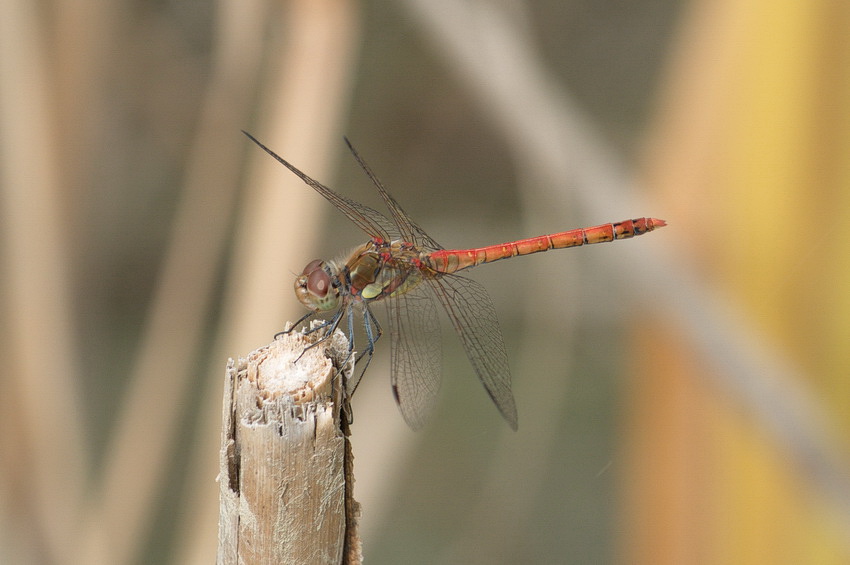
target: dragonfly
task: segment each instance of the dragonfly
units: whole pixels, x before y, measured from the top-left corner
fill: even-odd
[[[316,181],[285,160],[248,133],[242,131],[257,145],[326,199],[369,236],[369,240],[344,256],[330,260],[313,260],[297,275],[294,286],[296,297],[310,311],[282,333],[288,333],[316,316],[329,315],[328,319],[304,331],[327,330],[324,337],[310,348],[330,336],[345,319],[348,329],[348,358],[355,352],[354,332],[356,315],[362,320],[366,343],[354,363],[366,362],[356,379],[352,379],[346,389],[350,399],[371,361],[375,344],[384,332],[372,310],[373,303],[382,302],[387,305],[391,342],[390,354],[391,384],[394,398],[404,420],[413,430],[422,429],[434,409],[441,379],[441,336],[436,303],[440,304],[458,335],[475,373],[498,410],[513,430],[518,428],[517,411],[511,387],[511,376],[506,349],[492,300],[482,285],[457,273],[482,264],[534,253],[630,238],[650,232],[666,225],[664,220],[646,217],[545,235],[484,247],[450,250],[441,246],[408,216],[346,138],[346,143],[354,158],[374,185],[389,212],[389,216],[344,196]]]

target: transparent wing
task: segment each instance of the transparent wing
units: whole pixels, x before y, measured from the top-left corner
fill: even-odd
[[[433,277],[425,280],[444,307],[456,331],[462,342],[467,355],[478,377],[502,415],[515,431],[517,427],[517,412],[511,388],[511,378],[506,349],[492,301],[482,285],[465,277],[454,275],[446,275],[438,279]]]
[[[405,421],[414,430],[422,428],[433,412],[440,384],[441,368],[441,340],[436,308],[428,288],[423,283],[405,293],[387,300],[391,340],[391,379],[394,396]]]
[[[362,159],[349,140],[345,137],[345,141],[356,160],[372,181],[386,205],[401,236],[406,242],[415,244],[422,251],[434,251],[444,248],[435,241],[409,217],[394,198],[389,194],[382,183],[372,171],[366,162]]]
[[[286,167],[308,185],[324,197],[361,229],[372,237],[390,241],[398,231],[395,225],[385,216],[376,210],[345,197],[316,181],[279,156],[247,132],[243,131],[246,136],[271,156]]]

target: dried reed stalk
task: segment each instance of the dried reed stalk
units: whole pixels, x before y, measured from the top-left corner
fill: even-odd
[[[282,336],[271,344],[253,352],[247,358],[228,362],[223,408],[220,459],[220,508],[218,564],[223,565],[242,563],[361,563],[361,554],[357,528],[358,504],[352,499],[352,460],[345,414],[341,418],[342,374],[338,368],[346,358],[346,339],[340,332],[320,346],[305,350],[318,336],[293,333]],[[349,362],[346,373],[354,367]]]

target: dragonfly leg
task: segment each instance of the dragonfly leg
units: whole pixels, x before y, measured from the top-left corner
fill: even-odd
[[[295,361],[296,362],[309,350],[321,344],[330,338],[338,327],[342,317],[342,311],[340,310],[329,320],[324,320],[321,324],[309,329],[305,333],[306,336],[316,331],[328,328],[323,336],[313,343],[305,347]]]
[[[300,325],[316,315],[318,312],[311,311],[304,315],[287,329],[276,333],[273,338],[276,339],[280,336],[290,334],[294,330]],[[320,326],[315,329],[319,329],[324,326]],[[311,330],[307,332],[314,331],[312,328]]]
[[[347,383],[340,383],[342,395],[342,403],[341,408],[349,425],[353,424],[353,411],[351,407],[350,400],[353,393],[349,386],[346,386]],[[348,336],[349,336],[348,355],[345,360],[343,367],[347,365],[355,351],[354,330],[354,317],[353,308],[349,308],[347,314]],[[342,381],[342,369],[337,374]],[[355,367],[360,358],[360,355],[355,361]],[[357,379],[362,378],[362,371]]]
[[[307,351],[323,343],[331,337],[339,326],[343,317],[343,311],[347,311],[347,319],[349,334],[348,355],[337,369],[331,380],[332,386],[331,395],[335,398],[335,387],[337,382],[343,378],[345,368],[354,352],[353,321],[352,308],[340,308],[333,317],[307,329],[303,333],[307,335],[320,330],[325,330],[324,334],[313,343],[305,347],[294,362],[298,362]],[[346,387],[342,386],[342,406],[349,424],[353,423],[348,395]],[[275,338],[280,335],[288,334],[299,325],[314,316],[317,312],[310,312],[297,321],[292,327],[276,334]]]
[[[377,319],[368,307],[364,303],[363,308],[363,325],[366,335],[366,345],[361,353],[355,358],[355,368],[366,358],[365,364],[358,369],[356,374],[350,377],[347,384],[343,388],[343,402],[342,407],[349,424],[353,424],[353,414],[350,404],[350,400],[373,358],[374,344],[381,336],[383,331]],[[349,309],[347,318],[349,335],[349,355],[346,359],[346,363],[350,360],[355,351],[354,334],[354,316],[353,309]]]
[[[375,343],[379,340],[383,333],[382,327],[370,309],[364,305],[363,321],[367,344],[364,349],[357,357],[355,361],[355,366],[359,363],[366,357],[366,361],[356,378],[351,380],[349,385],[350,395],[353,395],[368,367],[373,357]]]

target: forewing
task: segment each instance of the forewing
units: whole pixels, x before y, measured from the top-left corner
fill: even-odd
[[[465,277],[454,275],[446,275],[438,279],[426,279],[428,283],[445,309],[455,329],[461,340],[467,355],[478,377],[501,413],[513,429],[517,430],[517,412],[511,389],[511,378],[506,349],[492,301],[482,285]]]
[[[419,225],[415,223],[390,194],[368,165],[362,158],[346,137],[345,141],[356,160],[372,181],[386,205],[399,232],[406,242],[415,244],[420,249],[426,251],[434,251],[444,249],[426,233]]]
[[[395,399],[406,422],[412,429],[417,430],[424,426],[434,409],[440,384],[441,366],[441,345],[440,330],[435,305],[427,287],[421,285],[387,301],[389,316],[391,340],[391,380]]]
[[[397,230],[393,223],[381,213],[369,207],[341,195],[308,176],[264,145],[250,134],[244,131],[245,135],[271,156],[286,167],[304,182],[315,190],[330,202],[368,235],[388,241],[392,239]]]

